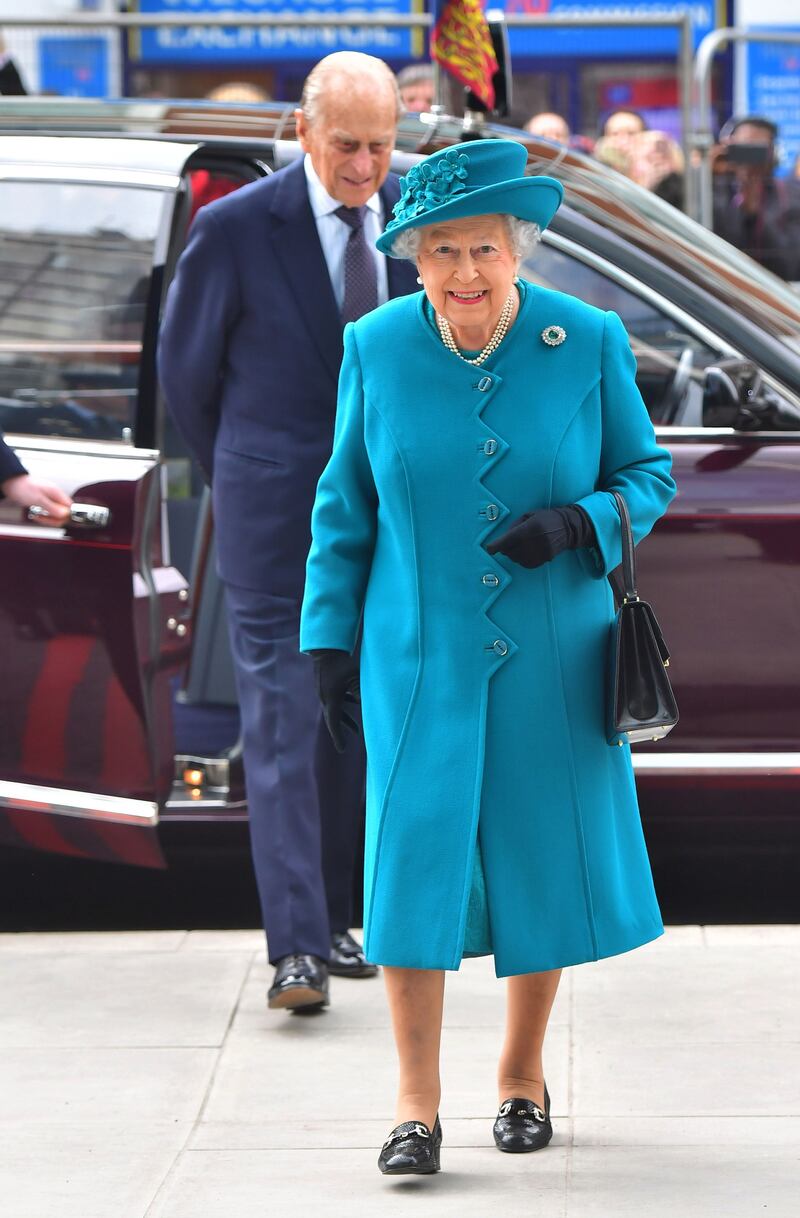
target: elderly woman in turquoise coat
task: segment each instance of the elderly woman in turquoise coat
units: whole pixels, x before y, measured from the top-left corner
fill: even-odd
[[[438,1171],[441,1146],[439,1052],[445,972],[469,956],[493,954],[497,977],[507,978],[507,1027],[498,1067],[499,1112],[492,1132],[498,1149],[520,1153],[542,1148],[553,1136],[543,1062],[543,1040],[562,968],[626,952],[658,937],[663,930],[640,821],[629,748],[608,742],[605,729],[605,669],[614,605],[607,574],[621,561],[620,521],[611,491],[624,494],[638,543],[665,511],[675,491],[669,454],[659,446],[635,381],[635,361],[619,316],[518,279],[518,269],[562,201],[562,185],[550,177],[525,176],[526,150],[510,140],[483,140],[440,151],[413,167],[378,247],[389,255],[415,259],[423,291],[388,303],[347,327],[332,455],[317,487],[299,645],[314,657],[323,712],[336,743],[356,724],[347,707],[360,695],[368,764],[364,920],[366,953],[383,969],[399,1058],[397,1122],[380,1152],[379,1166],[387,1175]]]

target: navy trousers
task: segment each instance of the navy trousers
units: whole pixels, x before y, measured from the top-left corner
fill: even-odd
[[[252,854],[271,963],[290,953],[309,953],[328,959],[331,933],[345,930],[351,925],[354,877],[364,818],[365,762],[363,738],[349,733],[345,754],[337,754],[323,722],[314,684],[312,659],[299,652],[300,600],[257,592],[225,584],[229,626],[241,713],[245,775]]]

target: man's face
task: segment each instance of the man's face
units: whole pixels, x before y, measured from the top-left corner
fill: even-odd
[[[749,123],[740,124],[730,137],[728,142],[733,143],[758,144],[768,146],[772,144],[772,136],[769,130],[759,124]]]
[[[401,88],[401,98],[406,111],[413,113],[429,112],[435,100],[435,89],[433,80],[424,80]]]
[[[634,137],[644,130],[641,119],[637,115],[623,111],[610,115],[604,127],[604,135],[611,146],[615,147],[627,152],[632,148]]]
[[[732,144],[739,144],[758,145],[770,150],[762,163],[738,166],[737,170],[738,176],[753,177],[763,177],[771,175],[773,171],[773,136],[769,129],[757,123],[744,123],[739,125],[726,142]]]
[[[569,143],[570,133],[567,123],[561,116],[553,113],[541,113],[531,118],[526,125],[526,130],[532,134],[566,145]]]
[[[395,141],[397,120],[395,96],[389,88],[377,86],[374,81],[354,85],[352,80],[333,80],[321,98],[316,119],[310,125],[301,109],[296,112],[297,136],[303,150],[310,153],[312,164],[324,187],[333,198],[348,207],[362,206],[380,187],[386,178]]]

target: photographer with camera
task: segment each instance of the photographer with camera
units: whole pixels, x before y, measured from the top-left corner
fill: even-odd
[[[715,177],[714,198],[714,231],[780,277],[792,281],[800,279],[800,183],[794,180],[776,178],[778,129],[772,121],[758,114],[732,117],[720,131],[719,144],[710,152]]]

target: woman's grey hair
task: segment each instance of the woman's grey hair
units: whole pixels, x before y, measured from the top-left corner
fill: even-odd
[[[509,236],[512,252],[521,262],[528,258],[541,239],[541,230],[539,224],[509,215],[504,215],[503,219]],[[409,228],[397,235],[389,252],[392,257],[416,261],[421,243],[421,228]]]
[[[312,125],[317,121],[324,106],[324,93],[336,77],[344,78],[355,85],[368,82],[373,85],[384,88],[394,96],[398,121],[405,112],[395,75],[384,61],[376,57],[359,52],[341,51],[326,56],[315,65],[305,80],[301,97],[300,106],[308,123]]]
[[[400,89],[430,82],[435,79],[435,72],[432,64],[425,63],[421,64],[413,64],[405,67],[397,74],[397,82]]]

